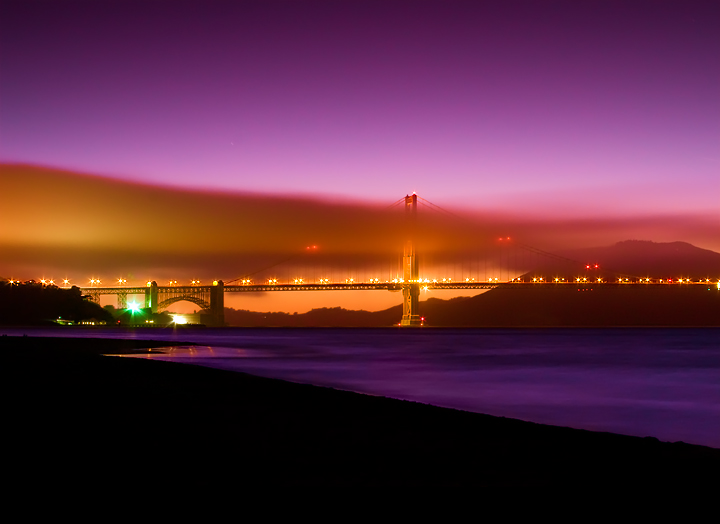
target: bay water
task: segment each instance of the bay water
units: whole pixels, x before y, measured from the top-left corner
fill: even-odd
[[[0,334],[15,335],[152,339],[178,343],[155,354],[138,356],[244,372],[255,375],[413,401],[553,425],[658,438],[664,441],[681,441],[720,448],[720,328],[499,329],[271,329],[235,328],[129,329],[109,328],[0,328]]]

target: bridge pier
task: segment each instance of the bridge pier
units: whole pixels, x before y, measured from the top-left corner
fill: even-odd
[[[150,308],[151,312],[154,314],[158,312],[158,285],[156,281],[148,282],[145,292],[145,309]]]
[[[213,319],[214,326],[225,326],[224,317],[224,284],[223,280],[213,281],[213,286],[210,291],[210,313]]]
[[[403,315],[401,321],[401,326],[407,327],[423,325],[419,313],[419,284],[411,284],[409,285],[403,285]]]

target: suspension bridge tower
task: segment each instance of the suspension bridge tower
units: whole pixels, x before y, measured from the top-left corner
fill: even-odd
[[[421,318],[419,314],[419,299],[420,289],[418,263],[415,247],[417,208],[417,196],[414,192],[412,195],[406,195],[405,202],[406,242],[405,240],[403,259],[403,285],[402,289],[403,297],[403,315],[401,321],[401,326],[421,326]]]

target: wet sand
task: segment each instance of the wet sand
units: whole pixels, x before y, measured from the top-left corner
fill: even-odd
[[[58,481],[72,471],[81,484],[121,487],[140,481],[145,485],[174,483],[197,487],[257,485],[479,485],[563,485],[594,484],[717,485],[720,466],[720,450],[693,445],[550,426],[264,378],[244,374],[181,364],[131,358],[109,357],[102,354],[123,354],[168,344],[155,341],[14,337],[0,336],[4,380],[12,392],[5,420],[16,468],[11,474],[25,480]]]

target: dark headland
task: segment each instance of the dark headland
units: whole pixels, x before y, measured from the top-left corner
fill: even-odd
[[[2,336],[0,342],[4,360],[3,379],[13,392],[4,426],[18,471],[11,471],[17,481],[67,482],[71,472],[75,487],[149,487],[166,483],[193,488],[223,485],[566,485],[590,484],[655,485],[718,484],[720,449],[550,426],[251,376],[246,374],[150,360],[101,356],[105,353],[128,353],[168,343],[150,341],[16,337]]]

